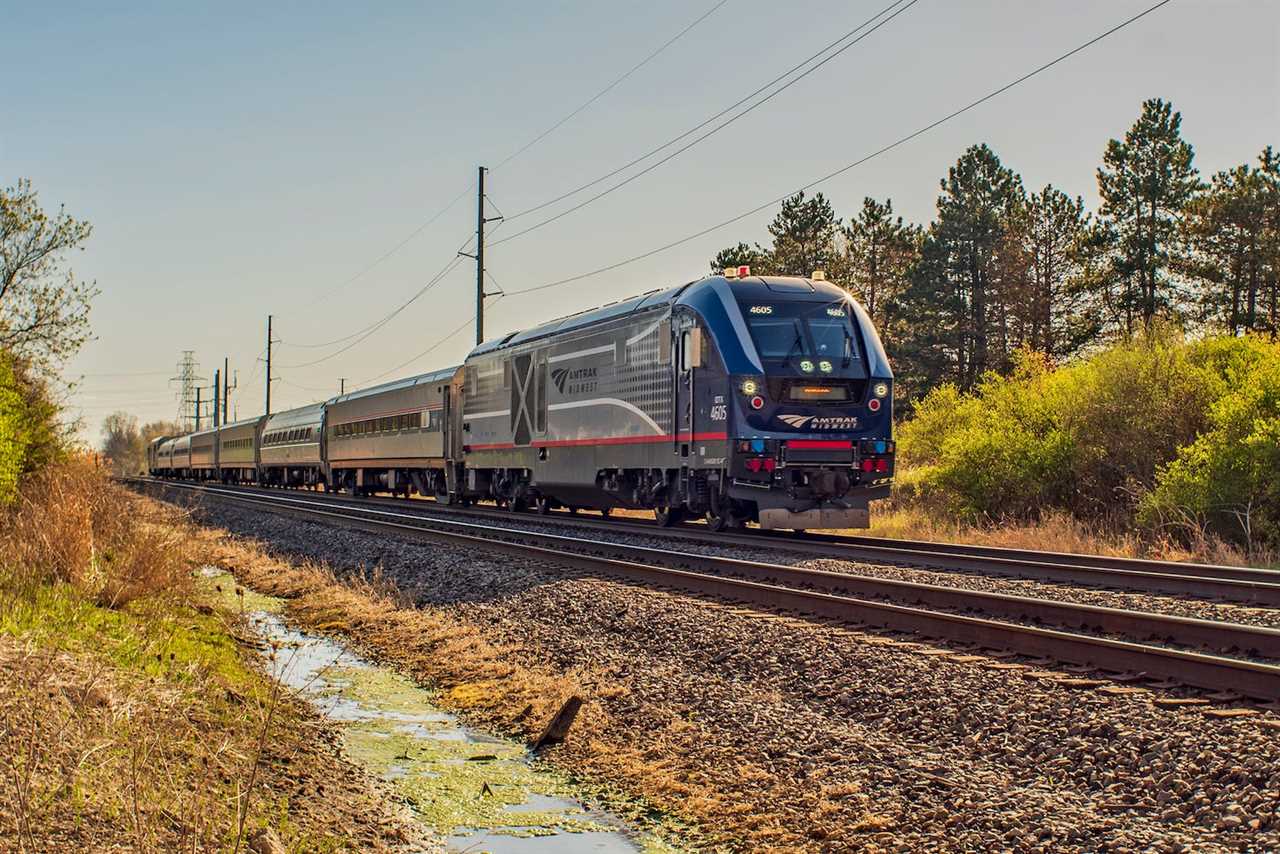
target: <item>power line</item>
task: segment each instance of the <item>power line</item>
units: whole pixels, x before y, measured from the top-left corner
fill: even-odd
[[[718,2],[671,38],[578,107],[572,111],[493,167],[496,170],[509,163],[579,114],[602,97],[607,94],[659,55],[725,4],[729,0],[720,0]]]
[[[690,143],[636,174],[571,208],[503,239],[492,242],[495,246],[542,227],[611,193],[667,162],[765,103],[855,45],[919,1],[895,0],[891,4],[821,49],[734,103],[692,128],[604,175],[565,193],[514,214],[506,219],[513,221],[573,196],[627,170],[699,131],[839,46],[834,52],[769,94]],[[847,44],[840,45],[891,11],[892,15],[880,21],[870,30]]]
[[[742,213],[679,239],[623,260],[577,275],[531,287],[507,292],[511,296],[536,292],[583,280],[636,262],[684,244],[747,218],[778,204],[796,194],[824,183],[906,143],[938,127],[996,97],[1083,51],[1173,1],[1162,0],[1106,31],[1016,79],[939,119],[861,158],[782,196],[771,200]]]
[[[644,58],[576,108],[501,161],[494,169],[505,166],[564,125],[637,72],[725,4],[729,0],[721,0]],[[399,242],[356,273],[310,302],[311,307],[317,305],[359,280],[406,246],[471,193],[474,186],[473,182],[432,216]],[[330,344],[314,344],[310,345],[291,345],[299,347],[324,347]]]
[[[348,351],[362,342],[383,326],[401,313],[437,284],[449,273],[461,263],[461,258],[455,255],[446,265],[409,299],[383,318],[360,332],[345,337],[348,339],[359,336],[342,348],[334,352],[311,361],[292,365],[280,365],[279,367],[287,369],[296,369],[308,367],[331,359]]]
[[[456,205],[460,201],[471,193],[474,182],[452,199],[448,204],[393,247],[357,273],[311,302],[311,306],[318,305],[336,293],[353,284],[407,245],[420,234],[437,221]],[[299,347],[323,347],[329,344],[314,344],[312,345],[291,345]]]
[[[361,388],[365,387],[423,358],[448,341],[455,337],[472,324],[476,317],[472,316],[444,337],[438,340],[425,350],[396,366],[376,376],[363,381],[359,386]]]

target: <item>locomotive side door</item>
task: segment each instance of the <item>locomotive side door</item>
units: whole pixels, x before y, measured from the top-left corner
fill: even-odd
[[[695,390],[695,369],[701,364],[701,330],[692,314],[682,314],[674,319],[672,356],[675,364],[675,412],[674,451],[684,457],[688,457],[694,434]]]

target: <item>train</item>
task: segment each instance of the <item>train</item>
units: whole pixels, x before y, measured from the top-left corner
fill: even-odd
[[[323,402],[185,435],[156,439],[147,449],[148,470],[154,477],[326,490],[354,495],[430,496],[452,506],[489,500],[514,512],[593,509],[607,515],[615,509],[650,511],[663,527],[702,517],[714,531],[745,527],[802,530],[870,527],[870,502],[889,496],[894,473],[893,375],[885,349],[865,309],[844,290],[815,272],[811,277],[758,276],[743,267],[547,322],[479,344],[457,365],[333,397]]]

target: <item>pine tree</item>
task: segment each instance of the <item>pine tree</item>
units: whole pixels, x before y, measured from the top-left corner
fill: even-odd
[[[1113,322],[1127,334],[1133,334],[1138,323],[1148,328],[1157,316],[1182,316],[1186,300],[1171,272],[1178,231],[1184,208],[1200,188],[1192,146],[1183,140],[1180,132],[1181,114],[1173,111],[1171,104],[1157,98],[1144,102],[1140,116],[1126,134],[1124,140],[1110,139],[1104,154],[1104,163],[1097,174],[1111,257],[1112,272],[1117,284],[1110,307]]]
[[[837,229],[837,218],[829,201],[819,192],[807,201],[803,191],[783,201],[780,211],[768,228],[774,242],[770,254],[773,268],[780,275],[809,276],[814,270],[823,269],[834,255],[834,240]]]
[[[1182,269],[1202,284],[1202,319],[1234,334],[1249,331],[1277,331],[1277,280],[1280,266],[1280,173],[1276,156],[1269,145],[1260,155],[1257,169],[1246,164],[1215,174],[1207,191],[1189,203],[1182,228],[1189,252]]]
[[[1008,286],[1009,270],[1002,255],[1008,248],[1011,216],[1025,195],[1019,177],[1005,166],[987,145],[969,147],[941,183],[937,218],[925,234],[919,259],[901,303],[907,334],[899,349],[899,361],[907,361],[917,392],[949,379],[964,389],[972,388],[986,371],[1007,368],[1016,342],[1009,329],[1009,316],[1015,299]]]
[[[736,246],[721,250],[710,262],[710,266],[712,274],[719,274],[727,268],[745,265],[749,266],[755,275],[773,275],[774,267],[769,252],[758,244],[752,245],[740,241]]]
[[[885,340],[892,341],[897,337],[890,309],[899,301],[907,286],[909,272],[918,259],[922,233],[918,226],[906,224],[901,216],[894,218],[891,199],[881,203],[867,196],[860,213],[843,228],[845,247],[838,280],[863,304]]]
[[[1032,194],[1017,208],[1012,221],[1012,239],[1015,243],[1025,286],[1017,313],[1023,320],[1021,342],[1053,359],[1074,354],[1097,334],[1099,323],[1084,274],[1083,256],[1086,251],[1090,217],[1080,196],[1074,199],[1048,184],[1038,193]]]

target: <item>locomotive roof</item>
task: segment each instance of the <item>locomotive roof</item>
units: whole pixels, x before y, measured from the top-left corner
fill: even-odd
[[[717,275],[694,281],[677,287],[650,291],[640,295],[549,321],[538,326],[484,342],[467,354],[469,358],[541,338],[574,330],[605,321],[692,299],[704,291],[717,291],[727,295],[745,296],[749,299],[777,299],[781,297],[819,301],[838,299],[846,292],[831,283],[795,277],[749,277],[741,279],[730,279]]]
[[[335,397],[327,401],[328,405],[350,401],[403,388],[408,388],[421,384],[451,380],[459,367],[455,366],[432,372],[392,381],[368,388],[355,391]]]

